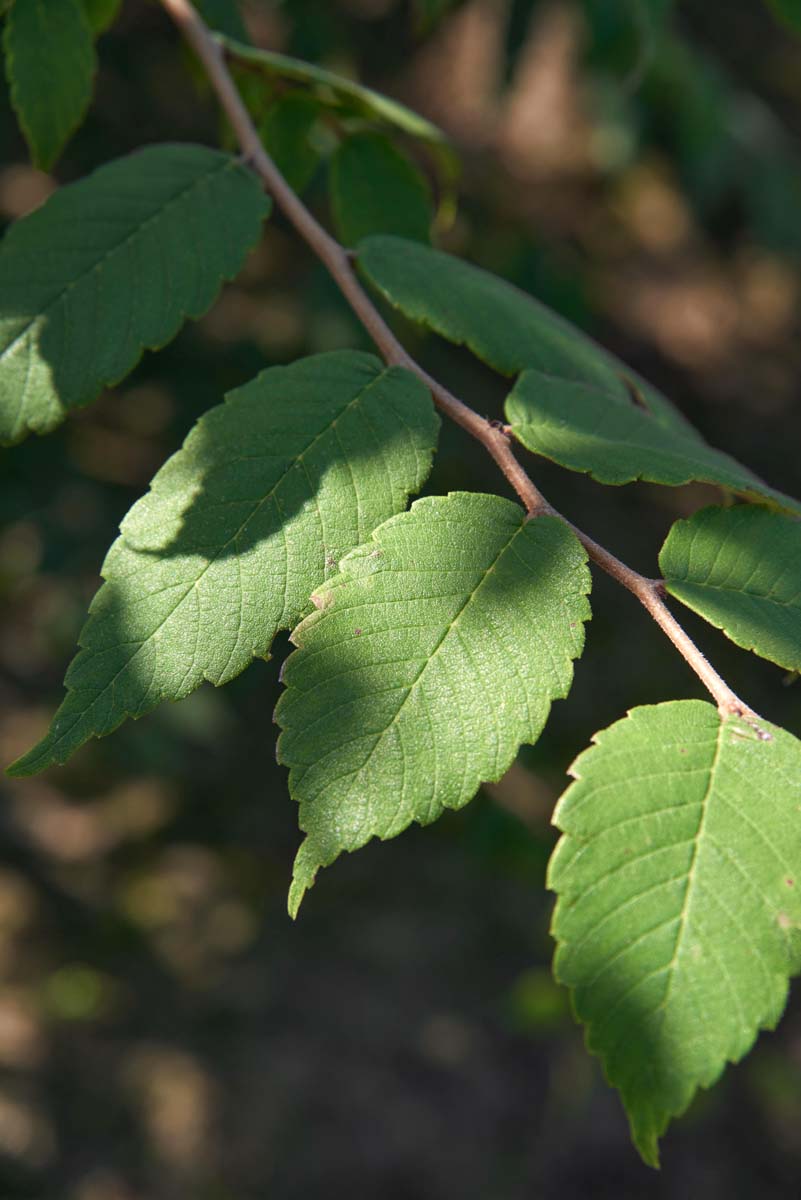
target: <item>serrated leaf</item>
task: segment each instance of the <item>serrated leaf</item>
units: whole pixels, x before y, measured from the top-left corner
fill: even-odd
[[[302,193],[309,183],[320,160],[320,152],[310,139],[310,135],[319,117],[320,106],[314,98],[300,91],[287,93],[276,101],[269,109],[260,125],[259,132],[265,147],[278,168],[296,193]]]
[[[376,133],[359,133],[346,138],[339,146],[331,161],[330,174],[332,213],[337,234],[345,246],[354,246],[362,239],[378,232],[390,233],[423,242],[428,242],[434,214],[430,190],[424,177],[412,162],[394,146],[388,138]]]
[[[122,5],[122,0],[82,0],[83,7],[90,26],[93,32],[98,35],[108,29],[116,20]]]
[[[759,733],[737,717],[723,720],[712,705],[699,701],[682,701],[637,709],[597,736],[571,769],[575,780],[557,805],[554,822],[563,833],[549,867],[548,886],[559,895],[552,927],[557,943],[555,976],[571,988],[576,1015],[587,1025],[587,1047],[602,1058],[608,1080],[620,1090],[638,1149],[646,1162],[658,1166],[658,1142],[672,1118],[684,1112],[698,1087],[711,1087],[726,1065],[745,1056],[760,1029],[774,1027],[785,1005],[789,978],[801,968],[801,743],[788,733],[764,722]]]
[[[658,421],[667,428],[681,429],[689,437],[701,437],[664,396],[563,318],[511,284],[463,260],[419,244],[390,236],[377,236],[364,240],[357,249],[358,268],[391,305],[411,319],[458,345],[466,345],[478,358],[504,375],[515,375],[530,366],[565,380],[591,383],[610,395],[628,399],[633,386]]]
[[[92,402],[104,386],[117,383],[135,366],[145,348],[155,349],[171,341],[187,317],[198,318],[210,307],[224,280],[234,277],[257,238],[270,205],[254,175],[231,157],[198,145],[157,145],[105,165],[88,178],[57,191],[37,211],[13,224],[0,245],[0,443],[12,444],[32,432],[44,434],[62,422],[69,410]]]
[[[676,487],[694,480],[706,482],[789,511],[801,513],[801,503],[773,489],[731,457],[709,446],[697,434],[687,434],[682,428],[668,428],[634,395],[619,397],[597,387],[554,378],[542,372],[530,370],[522,374],[507,399],[505,409],[514,436],[530,450],[573,470],[587,473],[601,483],[618,485],[643,480]]]
[[[749,505],[726,508],[708,508],[674,524],[660,554],[660,568],[670,593],[725,633],[735,643],[790,670],[801,670],[801,521]]]
[[[110,734],[126,717],[140,717],[165,700],[182,699],[206,680],[220,687],[241,672],[254,657],[265,657],[278,630],[290,628],[309,607],[309,595],[335,568],[341,556],[366,538],[377,524],[404,507],[410,493],[419,489],[428,473],[438,425],[429,393],[413,375],[399,368],[385,368],[371,355],[345,351],[314,356],[287,367],[269,368],[199,420],[182,447],[156,474],[149,491],[129,512],[103,566],[104,583],[94,599],[80,639],[81,650],[66,674],[68,693],[44,739],[9,769],[13,775],[31,774],[64,761],[89,738]]]
[[[290,791],[300,805],[300,827],[307,834],[296,859],[289,904],[293,916],[320,867],[376,838],[392,838],[414,821],[424,825],[469,801],[482,782],[500,779],[524,742],[535,742],[546,722],[552,700],[566,696],[573,678],[573,661],[582,651],[590,583],[585,554],[574,534],[557,518],[529,520],[518,506],[496,496],[456,493],[419,500],[408,512],[383,524],[368,542],[343,559],[340,572],[314,599],[319,608],[292,635],[298,649],[287,659],[283,677],[287,688],[277,707],[279,761],[290,767]]]
[[[80,0],[15,0],[8,14],[4,36],[4,50],[12,103],[29,147],[34,165],[48,171],[81,121],[91,100],[96,63],[92,32]]]

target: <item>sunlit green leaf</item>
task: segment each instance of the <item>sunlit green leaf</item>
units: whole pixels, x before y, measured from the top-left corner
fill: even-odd
[[[650,1165],[658,1164],[658,1141],[672,1118],[685,1111],[698,1087],[711,1087],[729,1061],[738,1061],[751,1048],[759,1029],[775,1027],[785,1005],[789,977],[801,970],[801,743],[788,733],[764,722],[758,732],[740,718],[722,720],[715,708],[701,701],[680,701],[636,710],[601,734],[572,767],[575,781],[559,802],[554,819],[563,834],[550,864],[548,886],[559,895],[552,928],[557,941],[556,977],[572,989],[575,1013],[587,1026],[587,1047],[602,1058],[608,1080],[620,1090],[639,1152]]]
[[[80,640],[82,648],[66,674],[67,694],[45,738],[11,768],[13,774],[32,774],[65,760],[86,741],[112,732],[126,717],[140,717],[163,701],[181,699],[207,680],[219,686],[233,679],[256,657],[266,657],[277,631],[291,627],[309,606],[309,594],[335,569],[341,556],[367,537],[376,525],[402,508],[428,475],[438,423],[428,391],[413,375],[399,368],[386,369],[370,355],[347,351],[318,356],[266,371],[201,418],[182,447],[156,474],[149,492],[129,512],[102,568],[105,581],[93,601]]]
[[[749,505],[726,508],[708,508],[674,524],[660,554],[660,567],[670,593],[727,634],[735,643],[792,670],[801,670],[801,521]]]
[[[288,688],[278,704],[279,760],[290,767],[290,791],[300,805],[300,826],[307,835],[297,856],[289,904],[294,915],[320,867],[376,838],[392,838],[414,821],[424,824],[470,801],[482,782],[500,779],[523,743],[536,741],[546,721],[552,700],[567,695],[573,676],[572,662],[582,651],[590,583],[584,550],[565,523],[550,517],[528,521],[521,508],[496,496],[455,493],[417,501],[410,511],[382,525],[368,542],[341,561],[341,573],[314,596],[318,609],[292,633],[298,649],[286,662],[283,678]]]

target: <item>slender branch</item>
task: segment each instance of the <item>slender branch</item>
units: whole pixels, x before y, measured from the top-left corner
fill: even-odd
[[[547,501],[516,458],[511,446],[508,428],[483,418],[427,373],[406,351],[359,283],[352,269],[352,256],[322,226],[294,192],[266,152],[227,67],[222,49],[189,0],[161,0],[162,4],[200,60],[241,147],[245,159],[261,179],[268,193],[317,257],[323,262],[388,365],[400,365],[415,374],[431,391],[436,407],[483,445],[495,461],[531,516],[552,515],[568,523],[592,560],[640,601],[712,695],[721,714],[742,716],[759,727],[757,715],[742,702],[718,674],[666,606],[662,581],[646,578],[630,568],[556,511]]]

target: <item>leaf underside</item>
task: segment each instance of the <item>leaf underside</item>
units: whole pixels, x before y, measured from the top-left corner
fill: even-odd
[[[738,645],[791,670],[801,670],[801,521],[751,505],[726,508],[708,508],[674,524],[660,554],[660,568],[670,593],[721,630]]]
[[[311,136],[320,114],[320,106],[314,98],[301,91],[290,91],[276,100],[270,107],[261,123],[259,132],[265,147],[276,165],[295,193],[302,193],[310,182],[320,161],[320,152],[314,144]]]
[[[385,523],[340,564],[341,573],[317,593],[315,611],[292,634],[298,648],[288,659],[282,676],[287,688],[277,707],[279,760],[290,768],[290,792],[300,804],[299,822],[306,836],[297,856],[289,906],[293,916],[320,867],[376,838],[393,838],[414,821],[424,825],[470,801],[482,782],[501,778],[523,743],[537,741],[554,699],[566,696],[572,680],[573,661],[582,651],[590,583],[585,553],[572,532],[559,520],[545,517],[527,521],[521,508],[496,496],[458,493],[417,501],[410,511]]]
[[[643,479],[671,485],[702,479],[781,508],[801,513],[801,503],[771,488],[732,458],[709,447],[679,411],[658,391],[566,321],[523,292],[487,272],[437,250],[389,236],[376,236],[363,241],[357,249],[359,269],[395,309],[453,343],[466,346],[481,360],[504,375],[522,375],[507,401],[507,416],[515,436],[530,449],[575,470],[588,472],[601,482],[622,483]]]
[[[801,743],[786,732],[763,722],[759,732],[738,718],[721,719],[714,707],[701,701],[682,701],[638,709],[594,738],[596,744],[580,756],[571,771],[575,779],[558,804],[553,820],[563,834],[551,860],[547,885],[559,895],[552,926],[557,943],[555,976],[571,988],[575,1012],[587,1027],[587,1047],[602,1058],[608,1080],[620,1090],[638,1150],[648,1164],[658,1166],[658,1141],[672,1118],[685,1111],[698,1086],[710,1087],[729,1061],[739,1061],[751,1047],[760,1028],[774,1028],[786,1001],[789,978],[801,969]]]
[[[187,317],[197,318],[210,307],[223,281],[234,276],[257,239],[270,206],[255,176],[230,156],[195,145],[157,145],[105,165],[88,178],[59,190],[39,209],[12,226],[0,245],[0,442],[11,445],[32,432],[43,434],[61,423],[69,410],[92,402],[104,386],[119,382],[136,364],[145,348],[156,349],[173,338]]]
[[[4,51],[12,103],[29,147],[34,165],[44,170],[50,169],[66,142],[81,122],[91,100],[96,63],[92,32],[86,13],[80,0],[14,0],[8,14],[4,36]]]
[[[86,739],[111,733],[126,717],[139,717],[163,701],[181,699],[206,680],[221,686],[242,671],[254,657],[265,657],[278,630],[290,628],[309,607],[309,594],[335,569],[341,556],[365,539],[377,524],[402,509],[427,476],[439,426],[429,393],[413,375],[399,368],[386,369],[371,355],[347,351],[316,356],[286,367],[268,369],[201,418],[180,450],[156,473],[149,492],[128,513],[102,568],[105,582],[95,597],[79,641],[82,648],[66,674],[68,693],[44,739],[9,769],[13,775],[32,774],[67,759]]]

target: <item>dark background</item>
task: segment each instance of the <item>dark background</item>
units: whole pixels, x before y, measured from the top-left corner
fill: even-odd
[[[342,859],[322,875],[293,925],[284,902],[298,833],[283,770],[274,765],[272,713],[286,640],[225,690],[204,689],[84,748],[67,767],[31,781],[7,782],[0,818],[0,1197],[4,1200],[298,1200],[331,1195],[403,1200],[520,1200],[532,1197],[789,1197],[801,1194],[801,1009],[792,1002],[779,1030],[697,1102],[665,1139],[661,1175],[639,1164],[617,1099],[584,1049],[563,993],[551,980],[545,867],[555,836],[548,820],[569,764],[594,733],[637,704],[703,694],[684,664],[628,594],[598,576],[587,648],[569,701],[556,704],[546,733],[505,779],[458,814]],[[667,391],[710,439],[785,490],[799,492],[799,264],[801,236],[801,39],[780,28],[757,0],[686,0],[662,40],[644,19],[656,1],[402,3],[391,0],[255,0],[245,10],[255,40],[348,72],[428,113],[452,134],[464,161],[459,215],[440,243],[512,279],[588,329]],[[0,751],[5,764],[43,733],[117,523],[200,413],[266,364],[365,341],[331,283],[279,217],[241,275],[208,315],[158,355],[147,355],[125,384],[48,436],[3,453],[0,529]],[[158,6],[129,0],[116,27],[102,38],[95,106],[54,173],[59,184],[150,140],[217,140],[219,116]],[[639,570],[655,575],[657,550],[672,521],[717,497],[706,487],[607,489],[530,459],[535,479],[558,507]],[[801,734],[801,688],[687,614],[686,624],[738,692],[768,718]],[[0,99],[0,216],[10,221],[43,200],[54,181],[30,169],[5,96]],[[485,414],[499,415],[503,385],[466,355],[404,331],[423,363]],[[490,462],[457,430],[446,429],[428,490],[507,490]],[[309,199],[326,218],[325,171]]]

